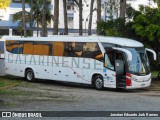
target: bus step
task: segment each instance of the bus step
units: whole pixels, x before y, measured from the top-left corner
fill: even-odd
[[[118,87],[126,87],[126,83],[118,83]]]

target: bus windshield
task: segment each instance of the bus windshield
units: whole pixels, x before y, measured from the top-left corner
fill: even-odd
[[[134,48],[124,48],[128,50],[132,53],[132,61],[127,61],[128,63],[128,69],[130,73],[141,75],[146,75],[150,73],[150,69],[147,55],[146,54],[145,49],[142,47],[138,47]]]

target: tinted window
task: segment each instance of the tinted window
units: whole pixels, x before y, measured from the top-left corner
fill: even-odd
[[[66,42],[65,45],[65,56],[72,57],[82,57],[83,55],[82,56],[83,50],[83,43],[73,42]]]
[[[51,48],[49,47],[53,47],[51,46],[53,45],[48,42],[34,42],[34,43],[33,47],[35,48],[33,48],[34,54],[35,55],[50,55],[50,50]]]
[[[115,61],[114,50],[111,48],[113,47],[117,46],[116,45],[108,43],[102,43],[103,46],[107,54],[106,58],[107,57],[106,59],[109,61],[107,61],[108,65],[106,65],[107,67],[114,70]]]
[[[30,41],[26,42],[21,43],[22,48],[21,48],[23,52],[21,53],[26,54],[34,54],[34,43]]]
[[[83,46],[83,57],[97,59],[98,60],[102,60],[103,58],[103,56],[98,44],[99,43],[93,43],[87,42],[89,43],[85,43]]]
[[[64,56],[64,43],[62,42],[52,42],[53,47],[52,50],[52,55],[55,56]]]
[[[91,58],[99,60],[102,60],[103,58],[103,56],[99,47],[98,43],[96,43],[86,42],[88,43],[84,42],[83,43],[77,42],[68,42],[64,43],[65,45],[65,56],[72,57],[78,57]]]
[[[18,54],[19,52],[19,45],[18,41],[6,41],[6,47],[7,51],[13,53]]]
[[[4,42],[2,41],[0,41],[0,54],[3,53],[4,53]]]
[[[76,57],[80,57],[91,58],[99,60],[102,60],[103,58],[103,56],[99,47],[98,43],[93,43],[87,42],[89,43],[71,42],[49,42],[35,41],[37,42],[29,41],[23,41],[25,42],[19,41],[21,42],[15,41],[6,41],[6,45],[7,51],[12,53],[19,54],[23,54],[40,55],[46,55],[59,56]]]

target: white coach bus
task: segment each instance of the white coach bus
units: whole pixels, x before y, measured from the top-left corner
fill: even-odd
[[[24,77],[29,81],[35,81],[35,79],[46,79],[51,80],[71,82],[78,83],[90,84],[94,85],[96,89],[102,89],[103,87],[114,88],[134,89],[138,88],[142,88],[150,86],[151,82],[151,75],[148,58],[147,57],[146,51],[152,52],[155,60],[156,59],[156,55],[154,51],[150,49],[145,49],[142,43],[134,40],[124,38],[114,37],[91,36],[87,37],[61,36],[55,36],[51,37],[33,37],[29,38],[11,37],[2,37],[5,42],[5,73],[11,75],[22,77]]]

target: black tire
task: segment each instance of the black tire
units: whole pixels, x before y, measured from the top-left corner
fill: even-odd
[[[35,82],[35,78],[34,71],[32,69],[28,69],[27,71],[26,69],[25,75],[25,79],[30,82]]]
[[[104,84],[103,77],[101,75],[97,75],[94,79],[94,85],[97,90],[102,90],[104,86]]]

